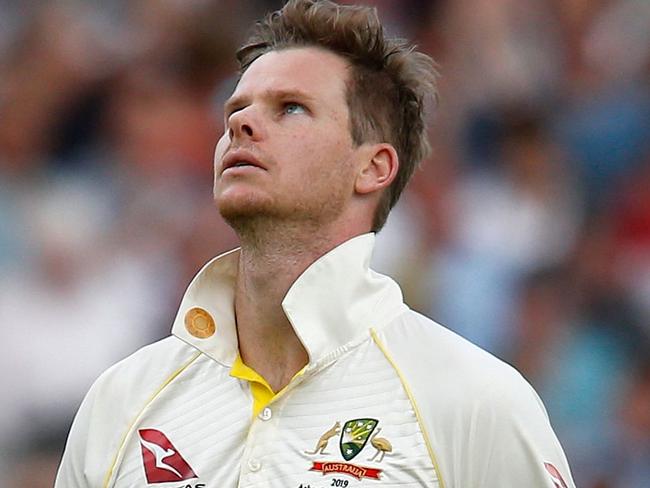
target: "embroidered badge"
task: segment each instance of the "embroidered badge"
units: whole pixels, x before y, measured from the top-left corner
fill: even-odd
[[[314,455],[315,454],[323,454],[321,455],[330,454],[325,452],[330,439],[335,436],[340,432],[340,423],[341,422],[337,421],[332,428],[327,431],[320,437],[318,442],[314,451],[312,452],[305,451],[306,454]]]
[[[390,442],[385,437],[377,437],[382,428],[377,428],[379,420],[368,418],[359,418],[346,421],[342,429],[338,421],[320,437],[313,451],[304,451],[310,455],[330,455],[326,450],[330,439],[340,434],[339,443],[340,454],[346,462],[356,457],[365,447],[369,442],[376,451],[368,461],[381,462],[386,454],[392,452],[393,448]],[[313,461],[310,471],[317,471],[323,474],[345,474],[360,480],[364,478],[373,479],[380,479],[380,474],[384,470],[333,460]]]
[[[367,419],[356,419],[347,421],[344,426],[342,434],[340,438],[340,450],[341,454],[346,461],[353,459],[366,445],[371,434],[379,422],[374,419]]]
[[[379,476],[382,470],[360,466],[352,464],[339,462],[314,462],[310,470],[313,471],[319,471],[323,473],[323,475],[335,473],[336,474],[347,474],[359,480],[364,478],[375,479],[380,479]]]
[[[371,445],[376,449],[375,454],[368,461],[374,461],[377,456],[380,456],[376,462],[381,462],[383,459],[386,453],[392,453],[392,446],[390,442],[385,438],[381,437],[377,437],[381,430],[379,427],[371,437],[370,440]]]

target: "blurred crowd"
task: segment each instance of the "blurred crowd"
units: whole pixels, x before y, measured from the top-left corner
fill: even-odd
[[[540,393],[569,459],[577,485],[584,488],[643,488],[650,479],[650,2],[642,0],[374,0],[390,34],[414,39],[440,65],[440,100],[431,122],[432,156],[424,162],[378,238],[374,266],[399,280],[409,304],[516,366]],[[238,244],[212,204],[212,159],[214,146],[223,129],[222,105],[236,84],[234,53],[253,19],[281,6],[281,0],[0,0],[0,329],[5,346],[0,357],[0,486],[50,487],[71,420],[89,385],[104,369],[141,346],[168,334],[179,299],[192,276],[208,259]]]

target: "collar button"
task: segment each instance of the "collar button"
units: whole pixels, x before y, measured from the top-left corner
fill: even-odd
[[[258,414],[258,418],[264,421],[267,421],[271,419],[273,414],[271,409],[270,407],[266,407]]]

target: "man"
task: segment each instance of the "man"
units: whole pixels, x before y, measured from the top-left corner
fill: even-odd
[[[374,238],[417,163],[427,150],[422,100],[434,90],[432,60],[401,42],[385,39],[373,9],[338,6],[326,1],[292,0],[280,11],[264,19],[238,56],[243,73],[225,108],[226,130],[215,152],[215,200],[220,212],[241,237],[241,248],[212,260],[192,281],[180,306],[171,337],[143,349],[107,371],[91,388],[74,422],[57,480],[57,487],[127,487],[153,485],[200,488],[234,487],[417,486],[456,488],[483,487],[572,487],[568,465],[537,395],[515,370],[405,306],[397,283],[368,269]]]

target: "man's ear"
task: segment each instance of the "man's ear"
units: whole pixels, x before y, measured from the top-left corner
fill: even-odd
[[[368,146],[367,156],[357,175],[355,182],[355,191],[359,194],[368,194],[373,192],[382,190],[390,185],[396,177],[399,165],[399,161],[397,153],[393,146],[387,143],[370,144]]]

